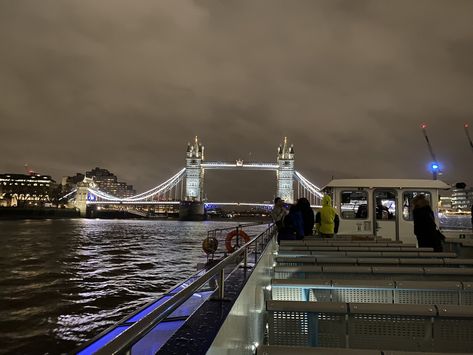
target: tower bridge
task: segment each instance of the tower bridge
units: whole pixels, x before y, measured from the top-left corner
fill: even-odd
[[[210,161],[205,161],[204,147],[196,136],[194,142],[188,144],[186,152],[186,165],[174,175],[160,184],[142,193],[125,198],[114,196],[99,189],[92,179],[86,179],[78,185],[77,189],[62,198],[69,200],[69,204],[79,209],[84,217],[88,206],[112,206],[128,207],[132,208],[138,206],[179,206],[180,217],[192,219],[197,216],[203,216],[205,211],[205,205],[220,206],[233,205],[267,207],[267,203],[243,202],[209,202],[204,199],[204,179],[206,170],[241,170],[274,171],[276,175],[276,187],[275,194],[291,204],[300,197],[306,197],[310,202],[312,206],[319,206],[322,196],[319,187],[312,183],[299,172],[295,170],[295,157],[294,146],[288,144],[287,138],[278,146],[276,163],[254,162],[246,162],[240,159],[234,162]]]

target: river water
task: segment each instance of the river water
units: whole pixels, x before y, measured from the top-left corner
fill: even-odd
[[[70,351],[134,310],[152,300],[196,271],[196,264],[206,260],[201,248],[202,239],[206,237],[208,230],[234,226],[236,222],[195,222],[132,220],[103,220],[76,219],[72,220],[12,221],[0,221],[0,354],[56,354]],[[252,229],[255,234],[265,228],[260,226]]]

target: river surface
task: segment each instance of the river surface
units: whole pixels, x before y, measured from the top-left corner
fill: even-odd
[[[12,221],[0,221],[0,354],[57,354],[70,351],[136,309],[157,297],[195,272],[197,263],[205,262],[206,258],[201,249],[201,243],[208,230],[234,226],[237,222],[200,222],[76,219],[72,220]],[[265,228],[260,226],[252,229],[253,235]]]
[[[470,215],[453,216],[449,216],[439,215],[439,227],[443,229],[451,229],[455,230],[456,229],[467,230],[467,231],[472,229],[472,220]]]

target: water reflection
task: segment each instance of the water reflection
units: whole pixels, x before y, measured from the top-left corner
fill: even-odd
[[[0,221],[0,240],[2,244],[0,259],[0,353],[45,353],[52,354],[70,351],[80,343],[87,340],[140,306],[148,302],[195,272],[196,264],[205,260],[200,246],[209,229],[231,226],[235,223],[221,222],[133,221],[78,220],[20,221]]]

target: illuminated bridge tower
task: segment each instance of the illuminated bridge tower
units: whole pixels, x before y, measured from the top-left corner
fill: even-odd
[[[202,162],[204,159],[204,148],[201,143],[199,143],[197,136],[193,145],[188,144],[186,155],[186,184],[185,201],[181,201],[179,209],[179,216],[180,220],[189,220],[196,221],[205,219],[205,209],[203,201],[203,184],[204,174],[202,166]]]
[[[203,201],[203,185],[204,173],[201,165],[204,158],[204,148],[201,143],[200,144],[196,135],[194,144],[192,146],[189,142],[188,145],[186,155],[186,200],[191,201]]]
[[[294,166],[294,150],[293,145],[289,146],[287,142],[287,137],[284,138],[284,143],[278,147],[278,156],[277,161],[278,165],[277,176],[277,195],[287,202],[292,204],[294,201],[294,190],[293,186]]]

